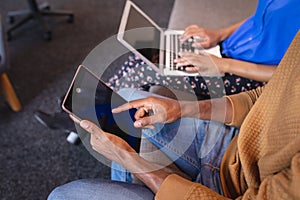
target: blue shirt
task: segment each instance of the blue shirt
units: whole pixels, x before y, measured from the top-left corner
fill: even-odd
[[[300,0],[259,0],[255,13],[250,17],[228,38],[222,43],[223,50],[222,53],[232,58],[257,63],[275,65],[279,63],[292,40],[300,28]]]

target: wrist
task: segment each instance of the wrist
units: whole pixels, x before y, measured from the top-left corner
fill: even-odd
[[[210,119],[210,111],[211,105],[210,100],[204,100],[200,101],[190,101],[182,102],[182,117],[187,117],[196,118],[204,120],[206,120]]]
[[[231,73],[230,70],[230,58],[218,58],[220,62],[218,65],[219,69],[221,73]]]
[[[156,194],[159,189],[161,185],[164,181],[170,174],[161,169],[159,170],[158,170],[146,173],[138,173],[134,174],[136,177],[146,185]]]
[[[181,117],[185,117],[198,118],[199,112],[199,106],[197,101],[185,101],[181,102]]]
[[[166,172],[156,165],[147,161],[141,157],[137,154],[126,154],[126,158],[123,159],[127,162],[122,165],[147,186],[155,193],[156,193],[165,179],[169,174],[170,173]]]
[[[198,114],[198,118],[204,120],[211,120],[211,100],[205,100],[201,101],[198,101],[199,110]]]

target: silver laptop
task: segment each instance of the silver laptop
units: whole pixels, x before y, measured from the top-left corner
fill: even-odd
[[[196,52],[201,50],[192,47],[193,40],[192,38],[180,44],[179,37],[185,31],[181,30],[165,30],[160,27],[136,5],[131,0],[127,0],[122,17],[117,38],[124,46],[137,55],[147,64],[162,75],[169,76],[191,76],[198,75],[198,73],[185,72],[184,69],[177,69],[176,64],[174,64],[174,59],[178,57],[180,51],[187,51]],[[221,58],[219,46],[210,49],[204,51],[215,55]]]

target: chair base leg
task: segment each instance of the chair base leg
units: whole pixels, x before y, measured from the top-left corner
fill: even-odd
[[[50,10],[50,6],[48,4],[44,4],[40,6],[39,7],[35,1],[36,0],[29,0],[30,10],[14,11],[8,13],[8,20],[12,26],[8,28],[7,33],[7,40],[10,41],[12,37],[12,32],[18,28],[22,26],[29,21],[33,20],[37,21],[38,25],[42,28],[43,34],[44,39],[48,41],[52,40],[51,33],[51,32],[46,22],[44,22],[44,16],[49,17],[67,17],[67,22],[72,24],[74,20],[74,16],[72,12],[66,11],[52,11]],[[13,24],[15,20],[16,17],[21,17],[20,21],[15,24]]]
[[[21,104],[18,98],[10,81],[6,73],[2,73],[1,75],[0,73],[0,91],[3,95],[5,99],[8,103],[12,110],[16,112],[20,111],[22,108]]]

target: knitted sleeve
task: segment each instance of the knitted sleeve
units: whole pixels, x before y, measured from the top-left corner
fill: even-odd
[[[300,199],[300,192],[299,188],[300,182],[300,152],[293,157],[291,163],[291,167],[288,167],[284,170],[278,173],[268,177],[263,180],[259,188],[248,188],[244,194],[236,199],[248,200],[261,199],[270,199],[274,200],[289,199]],[[168,176],[161,186],[155,197],[156,200],[163,200],[167,199],[178,200],[196,200],[200,199],[207,200],[228,200],[228,198],[222,196],[208,188],[198,183],[195,183],[173,174]]]
[[[177,175],[173,174],[168,176],[161,186],[155,197],[156,200],[164,200],[168,199],[177,200],[196,200],[201,199],[208,200],[212,199],[219,200],[225,200],[229,199],[222,196],[210,189],[198,183],[195,183],[191,181],[185,179]]]
[[[259,87],[259,88],[245,92],[233,95],[227,96],[225,97],[231,102],[233,110],[233,115],[231,123],[227,124],[227,125],[231,126],[240,127],[245,118],[256,101],[262,92],[263,88]]]

